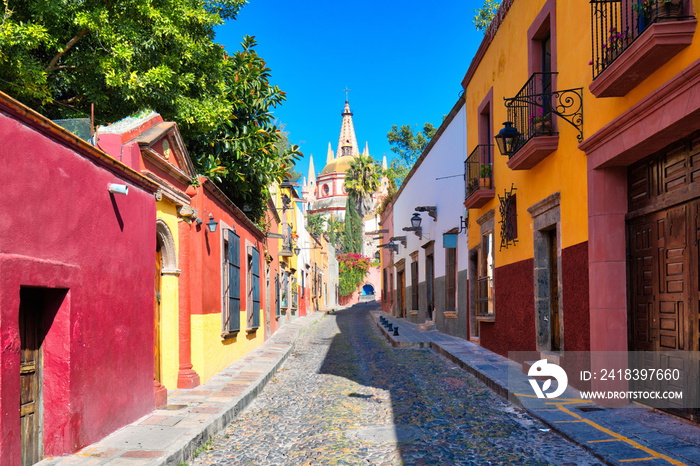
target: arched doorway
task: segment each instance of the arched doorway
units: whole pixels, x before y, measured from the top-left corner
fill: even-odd
[[[369,295],[373,295],[375,294],[375,290],[373,285],[369,284],[366,284],[362,287],[361,294],[365,296]]]
[[[172,295],[173,286],[165,287],[164,280],[176,278],[179,274],[175,245],[172,233],[163,219],[158,219],[156,230],[155,290],[154,309],[154,383],[156,394],[156,408],[167,405],[167,390],[164,384],[166,376],[163,365],[163,353],[164,339],[168,337],[163,330],[164,313],[172,311],[173,305],[177,310],[177,295]],[[166,288],[172,291],[168,293],[163,293]]]

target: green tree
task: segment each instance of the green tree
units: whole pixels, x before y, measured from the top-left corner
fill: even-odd
[[[273,182],[288,179],[296,161],[302,155],[298,147],[289,144],[285,134],[275,124],[271,111],[285,100],[286,96],[279,88],[269,82],[270,70],[254,48],[256,43],[253,37],[246,36],[241,45],[242,49],[226,59],[225,86],[224,98],[230,103],[229,113],[216,128],[193,139],[189,144],[190,152],[199,171],[213,177],[222,190],[239,206],[247,206],[247,210],[254,219],[262,218],[266,209],[267,189]]]
[[[475,15],[473,20],[476,30],[486,32],[497,12],[500,5],[500,0],[484,0],[484,3],[481,8],[474,10]]]
[[[353,253],[360,254],[362,251],[362,239],[363,235],[362,226],[362,219],[356,208],[358,201],[352,193],[347,196],[345,215],[345,225],[342,244],[342,253]]]
[[[387,135],[388,141],[391,146],[391,150],[399,156],[398,159],[392,160],[388,176],[398,187],[400,185],[431,140],[437,130],[432,124],[426,122],[422,130],[415,133],[410,125],[403,125],[399,128],[397,125],[393,125],[391,130]]]
[[[344,181],[345,189],[352,198],[357,202],[356,207],[360,217],[367,215],[374,208],[374,200],[372,196],[376,192],[380,185],[380,175],[382,171],[381,167],[372,157],[368,156],[359,155],[350,162]]]
[[[317,237],[321,235],[325,232],[325,221],[323,215],[319,213],[315,213],[313,214],[309,214],[306,218],[306,229],[312,236]]]
[[[332,216],[326,220],[326,227],[325,234],[327,234],[328,241],[333,245],[336,250],[342,250],[344,237],[345,226],[344,222],[334,219],[336,218]]]
[[[363,257],[361,255],[352,253],[338,255],[339,271],[339,294],[342,296],[347,296],[353,293],[362,282],[367,274],[370,266],[370,262],[369,258]]]
[[[199,173],[210,176],[237,205],[249,211],[254,221],[263,218],[268,185],[287,177],[300,153],[298,147],[290,145],[273,122],[270,111],[285,100],[285,93],[269,82],[270,70],[256,52],[254,37],[244,37],[240,50],[229,56],[214,40],[214,27],[234,18],[246,0],[49,0],[2,1],[0,31],[0,89],[51,118],[87,117],[94,102],[97,122],[113,122],[149,107],[178,125]]]
[[[391,150],[399,156],[409,168],[415,163],[437,130],[432,124],[426,122],[422,130],[415,133],[410,125],[403,125],[399,128],[397,125],[393,125],[391,130],[387,135],[388,141],[391,146]]]
[[[0,88],[51,118],[89,116],[91,102],[95,104],[97,118],[104,123],[116,121],[144,108],[154,108],[166,118],[177,121],[184,133],[212,129],[228,112],[228,102],[222,98],[224,62],[222,48],[214,42],[214,27],[235,16],[246,0],[164,0],[159,2],[138,0],[101,1],[97,0],[30,0],[18,1],[2,0],[3,18],[0,27]]]

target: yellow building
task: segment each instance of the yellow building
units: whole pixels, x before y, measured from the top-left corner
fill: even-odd
[[[604,0],[577,2],[550,0],[504,0],[463,81],[466,101],[469,155],[466,161],[465,205],[469,210],[470,279],[469,336],[497,353],[530,349],[555,358],[565,350],[622,351],[700,350],[699,270],[700,208],[700,39],[695,38],[699,1],[653,0],[641,3]]]

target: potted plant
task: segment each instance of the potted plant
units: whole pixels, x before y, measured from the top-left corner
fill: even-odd
[[[657,20],[662,21],[677,20],[681,15],[681,0],[638,0],[631,5],[640,18],[640,31],[644,30],[651,23]]]
[[[475,192],[475,191],[479,189],[479,178],[475,177],[471,178],[467,186],[468,196]]]
[[[551,112],[545,112],[540,107],[535,114],[531,116],[531,126],[533,130],[534,135],[543,134],[547,134],[551,133],[552,127],[551,116]]]
[[[478,183],[479,187],[484,188],[491,189],[491,184],[492,166],[489,164],[480,164],[479,171],[479,181]]]
[[[681,0],[658,0],[658,13],[657,15],[660,21],[665,21],[674,20],[680,18],[681,14]]]

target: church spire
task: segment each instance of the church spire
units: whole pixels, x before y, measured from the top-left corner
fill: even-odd
[[[356,137],[352,118],[353,114],[350,109],[348,100],[346,99],[343,113],[341,114],[343,117],[337,151],[337,156],[339,157],[348,155],[355,156],[359,156],[359,150]]]
[[[308,176],[309,184],[315,184],[316,182],[316,178],[315,169],[314,165],[313,154],[311,154],[309,164]]]
[[[326,164],[328,164],[332,162],[334,158],[334,154],[331,145],[330,141],[328,144],[328,145],[326,161]]]

